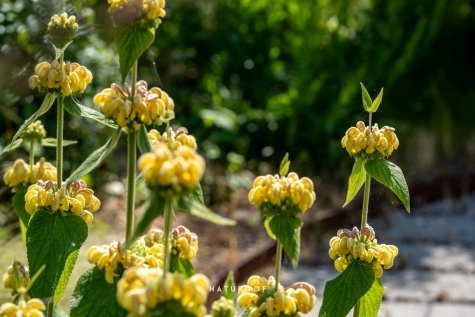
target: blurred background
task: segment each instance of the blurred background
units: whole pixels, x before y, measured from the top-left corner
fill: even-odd
[[[380,127],[387,125],[395,128],[401,145],[391,158],[405,173],[410,189],[447,176],[475,173],[475,61],[475,2],[471,0],[338,0],[168,0],[166,7],[167,15],[157,31],[155,42],[139,61],[139,78],[165,90],[176,101],[176,118],[171,125],[186,127],[198,140],[199,150],[208,161],[207,173],[202,183],[207,204],[214,205],[239,199],[246,200],[246,195],[235,197],[234,193],[251,186],[255,175],[274,172],[287,151],[292,162],[291,169],[314,180],[319,207],[342,207],[346,192],[346,183],[353,161],[339,143],[347,129],[360,120],[367,122],[367,115],[362,108],[360,82],[364,83],[373,99],[384,86],[383,102],[373,119]],[[38,109],[44,96],[28,87],[28,79],[39,61],[52,61],[54,54],[45,31],[51,16],[60,13],[61,0],[1,0],[0,8],[0,150],[9,143],[21,123]],[[79,100],[93,108],[92,97],[113,82],[120,83],[113,27],[107,11],[107,1],[74,0],[67,2],[67,13],[76,15],[80,28],[79,35],[66,51],[65,60],[78,62],[92,71],[95,79]],[[112,133],[111,129],[92,121],[66,114],[65,139],[78,140],[77,145],[65,149],[65,175],[69,174],[96,148],[102,145]],[[111,157],[89,176],[88,182],[99,192],[109,184],[121,182],[125,175],[125,140],[121,141]],[[55,137],[56,114],[54,108],[41,118],[50,136]],[[18,157],[27,158],[27,152],[20,149],[0,158],[2,171]],[[37,153],[54,162],[54,148],[38,149]],[[2,203],[8,201],[12,194],[4,187],[0,190]],[[374,189],[375,196],[392,195],[381,186]],[[396,199],[388,199],[388,207],[402,207]],[[385,207],[376,207],[376,213],[382,213]],[[10,218],[2,216],[3,224]]]

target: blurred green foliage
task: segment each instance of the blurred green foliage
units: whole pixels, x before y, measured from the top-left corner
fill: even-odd
[[[167,2],[167,14],[158,30],[154,44],[140,60],[139,77],[165,89],[175,99],[177,119],[173,124],[185,126],[200,142],[200,149],[219,166],[233,173],[243,167],[265,171],[262,161],[269,161],[277,167],[285,152],[289,152],[293,169],[325,178],[348,174],[351,162],[339,143],[345,131],[359,120],[367,121],[361,102],[360,82],[364,83],[373,97],[384,87],[383,103],[374,118],[381,125],[394,126],[403,146],[394,159],[418,169],[422,163],[413,165],[417,150],[429,143],[430,161],[464,146],[475,137],[472,121],[475,116],[475,87],[473,79],[475,72],[475,2],[468,0],[338,0],[176,0]],[[27,80],[38,61],[51,60],[53,55],[45,32],[50,16],[59,12],[60,1],[4,0],[0,6],[0,110],[3,119],[0,123],[0,142],[8,143],[18,126],[39,106],[42,97],[28,87]],[[68,0],[68,13],[77,15],[81,33],[66,52],[66,60],[77,61],[91,69],[94,75],[93,84],[80,99],[91,108],[94,94],[120,80],[113,40],[113,28],[107,12],[107,0]],[[112,131],[88,120],[68,116],[69,122],[65,134],[66,139],[79,139],[79,146],[65,151],[71,170],[93,150],[102,144]],[[101,169],[100,180],[125,170],[116,160]],[[55,115],[51,110],[43,120],[48,123],[48,132],[54,137]]]

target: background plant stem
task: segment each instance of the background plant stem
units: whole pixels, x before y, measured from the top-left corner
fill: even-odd
[[[135,196],[135,189],[136,167],[136,134],[135,130],[129,129],[127,139],[128,137],[127,152],[128,150],[127,163],[127,200],[126,223],[126,242],[132,237],[134,225],[134,218]]]
[[[278,290],[279,283],[280,277],[281,266],[282,258],[282,245],[279,239],[277,239],[276,254],[276,271],[275,275],[276,285],[276,290]]]
[[[171,253],[169,252],[170,236],[171,219],[173,214],[172,205],[172,201],[168,199],[165,205],[164,222],[164,226],[165,248],[165,258],[164,269],[165,273],[164,274],[168,273],[170,270],[170,263]]]
[[[29,158],[30,171],[34,170],[33,169],[34,161],[34,141],[30,141],[30,145]]]

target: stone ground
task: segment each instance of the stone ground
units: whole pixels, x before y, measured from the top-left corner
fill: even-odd
[[[383,273],[383,283],[386,288],[383,302],[378,317],[475,317],[475,194],[455,200],[448,199],[428,204],[412,210],[411,215],[402,210],[395,210],[389,217],[377,219],[370,223],[376,231],[378,241],[399,246],[399,253],[395,267]],[[325,264],[315,267],[299,267],[297,271],[287,268],[283,272],[282,281],[285,286],[298,281],[307,281],[317,287],[318,306],[306,316],[317,317],[322,300],[325,282],[335,277],[337,273],[333,268],[330,261]],[[328,252],[327,246],[321,252]]]

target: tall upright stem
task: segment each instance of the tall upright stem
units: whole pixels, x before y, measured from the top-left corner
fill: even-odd
[[[57,136],[56,157],[57,179],[57,186],[61,186],[63,177],[63,140],[64,118],[64,107],[63,103],[64,97],[61,95],[59,95],[57,101]],[[60,70],[63,72],[64,54],[60,54]]]
[[[128,144],[127,149],[128,153],[127,170],[127,200],[126,223],[126,242],[132,237],[134,225],[135,194],[136,163],[137,160],[136,155],[136,131],[130,128],[128,132]],[[137,60],[133,66],[131,72],[131,101],[133,102],[135,94],[135,87],[137,79]]]
[[[165,222],[164,226],[165,246],[165,257],[164,270],[165,274],[170,271],[171,253],[169,252],[170,246],[169,247],[170,242],[171,220],[173,214],[172,205],[172,201],[168,199],[165,205],[164,222]]]
[[[34,141],[30,141],[29,159],[30,171],[34,170],[33,169],[34,161]]]
[[[280,275],[282,259],[282,245],[279,239],[277,237],[276,256],[276,266],[275,264],[276,271],[275,276],[276,286],[276,290],[278,290],[279,283],[280,279]]]
[[[135,130],[129,129],[128,134],[128,144],[127,149],[128,153],[127,170],[127,200],[126,223],[126,242],[132,237],[134,225],[134,219],[135,197],[135,189],[136,167],[136,134]]]

